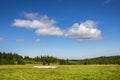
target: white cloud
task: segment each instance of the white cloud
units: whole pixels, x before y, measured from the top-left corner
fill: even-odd
[[[37,29],[36,32],[37,35],[45,35],[58,36],[62,36],[63,34],[62,30],[59,29],[61,28],[55,27],[51,27],[47,28]]]
[[[35,29],[40,28],[44,28],[48,25],[37,20],[25,20],[15,19],[14,23],[15,22],[13,25],[14,26],[26,28],[30,28]]]
[[[66,37],[73,38],[77,40],[97,40],[102,39],[101,35],[101,31],[99,29],[98,30],[96,26],[97,26],[96,22],[95,22],[91,20],[86,20],[86,21],[79,24],[80,23],[74,23],[72,27],[66,30],[59,29],[61,28],[59,27],[58,27],[54,24],[56,24],[56,21],[52,19],[48,18],[48,16],[46,15],[42,16],[44,15],[40,15],[37,13],[26,13],[25,16],[28,19],[15,19],[12,25],[17,27],[26,28],[35,29],[35,33],[38,35],[49,36],[57,36]]]
[[[25,42],[27,40],[23,39],[16,39],[16,42]]]
[[[44,16],[40,15],[40,16],[36,14],[38,13],[32,14],[34,13],[30,13],[25,15],[28,19],[27,20],[15,19],[13,24],[12,25],[17,27],[26,28],[31,28],[36,30],[36,32],[35,30],[36,34],[41,35],[46,35],[59,36],[63,35],[63,33],[61,29],[59,27],[55,26],[55,22],[56,23],[54,20],[50,19],[45,15]],[[32,17],[32,21],[31,19]]]
[[[73,38],[79,40],[97,40],[102,39],[101,35],[101,31],[96,28],[96,24],[97,25],[94,21],[90,20],[88,20],[80,24],[79,23],[75,23],[72,27],[65,32],[65,36],[68,37]]]
[[[4,42],[6,40],[4,38],[0,37],[0,42]]]
[[[41,40],[40,39],[36,39],[35,42],[40,42]]]

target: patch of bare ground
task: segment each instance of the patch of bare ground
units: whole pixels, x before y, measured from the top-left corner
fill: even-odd
[[[58,67],[56,66],[32,66],[35,68],[41,68],[50,69],[54,69]]]

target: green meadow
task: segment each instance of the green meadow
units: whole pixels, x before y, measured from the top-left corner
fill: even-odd
[[[0,65],[0,80],[120,80],[120,65],[58,65],[58,67],[54,69],[48,69],[34,68],[34,66],[40,66],[42,65],[33,64],[29,64],[31,65],[25,64],[27,65]]]

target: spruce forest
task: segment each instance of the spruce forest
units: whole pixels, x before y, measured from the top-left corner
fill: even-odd
[[[0,65],[6,65],[10,64],[14,65],[19,64],[24,64],[22,65],[27,64],[37,64],[48,65],[52,64],[67,65],[89,65],[100,64],[98,65],[105,64],[103,65],[112,64],[116,64],[120,65],[120,55],[112,56],[104,56],[93,58],[87,59],[89,58],[81,59],[62,59],[52,56],[46,55],[42,56],[41,54],[41,56],[37,56],[33,58],[31,58],[28,56],[24,56],[24,57],[16,53],[12,53],[0,52]]]

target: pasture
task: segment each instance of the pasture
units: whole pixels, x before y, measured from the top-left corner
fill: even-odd
[[[40,66],[42,65],[31,64],[28,64],[24,65],[0,65],[0,80],[120,80],[120,65],[57,65],[57,68],[36,68],[33,66]]]

